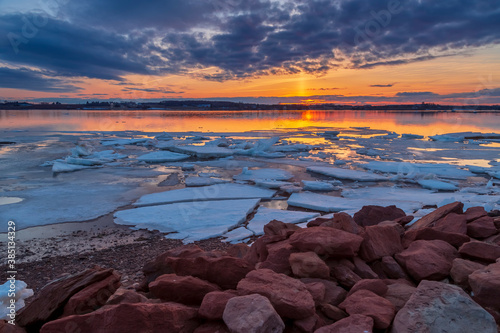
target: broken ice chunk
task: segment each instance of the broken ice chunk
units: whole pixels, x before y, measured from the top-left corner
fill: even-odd
[[[227,180],[215,178],[203,177],[190,176],[185,179],[185,185],[188,187],[194,187],[207,186],[217,184],[228,183],[229,181]]]
[[[55,161],[52,167],[52,171],[55,173],[71,172],[80,170],[85,169],[91,168],[90,166],[71,164],[70,164],[63,162]]]
[[[236,180],[252,181],[271,180],[288,180],[294,177],[293,175],[285,170],[279,169],[266,168],[262,169],[249,169],[244,167],[242,173],[233,177]]]
[[[149,163],[158,163],[171,162],[183,160],[188,158],[191,156],[184,154],[176,153],[168,151],[157,151],[149,153],[148,153],[137,158],[138,161],[141,161]]]
[[[333,184],[325,182],[319,181],[307,181],[303,180],[302,182],[304,185],[304,190],[315,191],[332,191],[336,188]]]
[[[344,179],[358,181],[385,181],[389,179],[387,177],[368,172],[346,169],[330,167],[323,167],[313,166],[307,168],[307,171],[317,173],[336,178],[340,179]]]
[[[425,188],[433,190],[454,191],[459,189],[456,185],[449,183],[437,180],[427,179],[422,179],[417,181],[417,183],[421,185],[424,189]]]
[[[203,159],[213,158],[226,157],[230,156],[234,154],[234,150],[222,147],[212,146],[208,145],[202,146],[194,146],[190,145],[184,146],[176,145],[178,146],[173,146],[166,148],[175,152],[192,155]]]

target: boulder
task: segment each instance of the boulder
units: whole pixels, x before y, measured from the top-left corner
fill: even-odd
[[[462,234],[467,234],[467,220],[466,215],[462,214],[450,213],[442,218],[435,222],[433,229],[449,233]]]
[[[453,279],[454,283],[463,287],[468,288],[469,286],[469,275],[475,271],[483,268],[486,266],[479,263],[459,258],[455,258],[452,263],[452,267],[450,271],[450,275]]]
[[[324,285],[325,289],[324,299],[323,302],[337,306],[339,304],[345,299],[347,295],[347,291],[343,288],[339,286],[334,282],[330,280],[321,279],[313,278],[305,278],[300,280],[307,286],[311,284],[320,283]],[[309,291],[309,286],[308,289]]]
[[[359,281],[352,287],[347,296],[348,297],[354,293],[359,290],[368,290],[380,296],[384,297],[388,290],[387,286],[382,280],[378,279],[365,279]]]
[[[440,280],[448,276],[452,266],[452,262],[458,255],[457,250],[452,246],[444,241],[438,240],[427,241],[425,240],[419,240],[414,242],[404,251],[396,255],[396,259],[416,281],[427,279]]]
[[[300,227],[294,224],[290,223],[286,223],[276,220],[272,220],[272,221],[265,225],[264,227],[264,231],[265,235],[272,236],[279,235],[283,236],[288,237],[295,232],[295,230],[301,229]]]
[[[82,315],[74,315],[46,323],[42,328],[40,333],[56,333],[79,332],[106,333],[131,332],[138,333],[161,332],[174,332],[185,333],[192,332],[200,324],[196,318],[197,314],[197,309],[175,303],[161,303],[157,304],[147,303],[138,303],[136,304],[127,304],[111,305],[88,314]]]
[[[464,214],[465,214],[466,220],[468,222],[470,222],[484,216],[487,216],[487,213],[483,206],[478,206],[476,207],[471,207],[466,210]]]
[[[198,312],[201,317],[211,320],[215,320],[222,319],[223,313],[227,303],[231,298],[238,296],[236,291],[215,291],[206,294],[203,299]]]
[[[396,283],[388,285],[388,290],[384,297],[388,300],[395,306],[396,312],[403,308],[412,295],[416,291],[416,287],[411,286],[407,284],[401,283]]]
[[[484,242],[476,241],[472,241],[462,245],[459,249],[459,252],[462,257],[470,258],[485,262],[495,262],[500,256],[500,246],[493,244],[489,244]]]
[[[371,333],[373,332],[374,320],[370,317],[363,315],[355,314],[343,319],[342,319],[332,325],[324,326],[314,332],[316,333]]]
[[[368,264],[360,258],[355,256],[352,260],[354,265],[353,272],[355,273],[363,279],[375,279],[379,278],[379,277]]]
[[[349,266],[339,261],[329,261],[328,263],[330,268],[331,274],[338,282],[341,285],[349,289],[353,287],[358,281],[363,280],[357,274],[353,272]]]
[[[289,275],[292,271],[289,260],[291,254],[298,251],[287,240],[273,243],[267,245],[267,250],[268,254],[266,260],[256,265],[256,268],[263,269],[270,269],[278,273]]]
[[[267,298],[258,294],[254,294],[250,295],[231,298],[227,303],[223,315],[224,322],[232,333],[280,333],[284,331],[285,326],[282,320],[273,307]]]
[[[363,235],[364,240],[361,245],[359,253],[360,257],[368,263],[386,256],[391,256],[402,251],[401,239],[399,231],[394,226],[388,225],[367,226]]]
[[[164,274],[156,279],[155,281],[149,284],[149,290],[153,296],[166,301],[176,302],[191,305],[199,305],[207,293],[220,290],[218,286],[212,283],[190,276],[180,276],[173,274]]]
[[[280,236],[271,236],[265,235],[256,239],[254,243],[250,247],[250,248],[244,258],[253,268],[259,262],[265,261],[268,255],[267,246],[269,244],[281,241],[287,238],[286,237]]]
[[[484,306],[500,309],[500,263],[496,263],[475,271],[469,275],[469,282],[474,295],[474,299],[479,303]]]
[[[250,248],[247,244],[243,243],[237,243],[239,244],[234,244],[229,247],[226,251],[226,254],[232,257],[239,258],[244,258],[248,252],[249,252]]]
[[[316,306],[324,302],[326,290],[326,288],[324,284],[319,282],[313,282],[311,283],[306,283],[305,285],[307,289],[313,298],[314,302],[315,302]]]
[[[69,276],[53,281],[40,290],[29,304],[19,312],[15,323],[30,330],[37,330],[44,323],[55,318],[62,313],[63,307],[71,297],[80,291],[93,284],[104,280],[114,274],[114,269],[104,269],[96,266],[96,267],[89,269],[77,274]]]
[[[77,293],[70,298],[64,308],[62,316],[77,315],[88,313],[96,310],[106,304],[107,300],[113,295],[120,285],[120,280],[121,276],[116,272],[113,272],[112,274],[103,280],[90,285]]]
[[[372,226],[384,221],[390,221],[398,219],[407,215],[400,209],[393,205],[386,207],[369,205],[367,206],[363,206],[361,210],[354,214],[354,219],[357,224],[364,227],[368,226]]]
[[[385,275],[389,278],[394,279],[409,279],[409,277],[408,276],[404,270],[397,262],[393,257],[389,256],[384,256],[380,262],[380,266]]]
[[[402,241],[403,247],[407,248],[413,241],[420,240],[440,240],[444,241],[457,248],[458,248],[463,244],[470,241],[470,237],[464,234],[451,233],[437,230],[433,228],[420,228],[422,229],[408,230],[404,235]]]
[[[0,320],[0,333],[26,333],[26,331],[22,328],[18,326],[10,324],[6,321],[4,320]]]
[[[378,329],[385,329],[389,327],[395,315],[395,307],[390,301],[368,290],[360,290],[347,297],[345,301],[340,304],[339,307],[344,310],[350,315],[358,314],[370,317],[374,320],[374,327]]]
[[[456,286],[439,282],[423,280],[419,285],[417,289],[403,308],[397,314],[394,320],[391,333],[426,332],[443,332],[468,333],[472,331],[484,333],[497,333],[497,327],[493,317],[476,303],[460,288]]]
[[[329,219],[328,222],[324,222],[321,226],[328,226],[354,234],[360,234],[362,229],[349,214],[341,212],[342,213],[335,213],[332,219]]]
[[[226,325],[221,321],[216,321],[212,322],[208,322],[204,324],[203,324],[194,330],[193,333],[230,333],[230,332]]]
[[[344,318],[348,317],[348,314],[344,311],[336,306],[326,303],[324,303],[320,305],[320,310],[326,317],[335,321],[338,321]]]
[[[463,203],[459,202],[455,202],[443,206],[438,208],[432,212],[426,215],[414,223],[409,227],[409,230],[422,229],[420,228],[432,227],[439,220],[450,213],[454,213],[461,214],[463,213]]]
[[[299,278],[317,278],[328,279],[330,276],[330,269],[322,259],[314,252],[302,252],[300,253],[293,253],[289,256],[289,260],[292,271],[295,276]]]
[[[119,287],[113,295],[110,296],[105,305],[112,305],[128,303],[132,304],[137,303],[149,302],[150,301],[147,297],[140,293],[134,290],[130,290],[122,287]]]
[[[237,291],[242,295],[254,294],[256,293],[264,296],[269,299],[280,316],[284,318],[299,319],[307,318],[315,314],[315,304],[313,298],[304,284],[300,281],[292,278],[283,274],[280,274],[268,269],[260,269],[248,273],[246,277],[238,283]]]
[[[497,234],[497,229],[494,223],[494,219],[488,216],[484,216],[471,222],[467,225],[467,233],[470,237],[477,238],[486,238],[493,235]]]
[[[308,318],[293,321],[293,328],[297,329],[301,332],[310,333],[312,333],[318,328],[325,325],[323,320],[317,313],[313,316]]]
[[[340,230],[334,228],[324,227],[313,227],[315,228],[310,228],[298,230],[290,237],[290,244],[302,252],[314,251],[319,255],[327,255],[331,257],[352,257],[356,255],[363,240],[363,238],[359,236]]]

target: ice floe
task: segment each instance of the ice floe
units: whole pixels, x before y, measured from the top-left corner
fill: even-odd
[[[192,201],[222,200],[233,199],[240,199],[255,198],[268,199],[272,198],[276,191],[253,186],[228,183],[201,187],[180,189],[144,195],[133,204],[139,206],[170,203]]]
[[[277,220],[286,223],[291,223],[295,224],[307,221],[320,215],[319,213],[304,212],[275,209],[260,206],[257,211],[257,212],[253,218],[248,222],[247,229],[252,231],[256,235],[260,235],[264,234],[264,226],[273,220]]]
[[[421,179],[416,182],[424,188],[433,190],[454,191],[459,189],[456,185],[449,183],[437,180],[429,179]]]
[[[373,173],[347,169],[331,167],[312,166],[307,168],[307,171],[316,173],[339,179],[344,179],[358,181],[385,181],[389,179],[384,176],[375,174]]]
[[[239,225],[245,221],[248,214],[252,212],[260,202],[260,199],[245,199],[241,200],[206,201],[200,202],[185,202],[163,205],[147,207],[143,207],[116,212],[114,216],[117,224],[134,226],[141,229],[157,230],[167,233],[176,232],[177,234],[169,235],[169,238],[181,239],[186,243],[221,236],[230,229]]]
[[[336,190],[336,187],[332,184],[327,182],[317,181],[307,181],[303,180],[302,182],[304,185],[304,190],[311,191],[331,191]]]
[[[178,153],[167,151],[156,151],[154,152],[148,153],[144,155],[139,156],[137,159],[139,161],[143,161],[149,163],[160,163],[178,161],[184,160],[191,157],[189,155]]]
[[[360,164],[361,167],[374,171],[397,174],[401,177],[408,178],[422,178],[431,175],[433,175],[448,179],[465,179],[475,175],[469,171],[461,169],[456,166],[448,164],[415,163],[405,162],[393,162],[371,161],[365,164]]]
[[[180,153],[184,154],[188,154],[202,159],[213,158],[226,157],[230,156],[234,154],[234,150],[222,147],[212,146],[208,145],[202,146],[198,146],[188,145],[184,146],[178,145],[168,147],[169,150]]]
[[[5,205],[13,204],[18,203],[23,201],[23,198],[13,197],[0,197],[0,206]]]
[[[25,307],[25,299],[30,297],[34,295],[33,290],[27,288],[27,284],[23,281],[19,280],[15,280],[12,286],[10,280],[9,280],[0,286],[0,320],[5,320],[9,321],[13,318],[7,315],[11,313],[9,307],[13,298],[15,301],[15,310],[16,312]],[[14,292],[11,292],[13,288]]]
[[[75,164],[71,164],[64,162],[55,161],[52,166],[52,171],[55,173],[71,172],[86,169],[91,168],[91,166],[81,165]]]
[[[227,183],[230,181],[222,179],[214,178],[202,177],[190,176],[185,179],[185,185],[189,187],[196,187],[213,185],[218,184]]]
[[[439,135],[430,136],[429,139],[436,141],[441,141],[462,142],[468,140],[485,140],[500,141],[500,134],[496,133],[491,133],[469,132],[460,132],[458,133],[451,133]]]
[[[244,227],[241,227],[234,229],[222,235],[226,238],[222,241],[234,244],[237,243],[254,235],[254,233],[246,228]]]
[[[266,168],[258,169],[249,169],[246,167],[242,169],[242,173],[233,177],[236,180],[251,181],[274,180],[282,181],[291,179],[294,175],[289,172],[281,169]]]
[[[264,180],[260,181],[255,181],[255,183],[257,186],[271,189],[278,189],[283,186],[292,185],[293,185],[293,183],[284,181]]]
[[[115,146],[132,145],[136,145],[140,143],[144,143],[151,139],[147,138],[140,138],[136,139],[130,138],[124,138],[120,139],[105,139],[100,142],[104,146]]]

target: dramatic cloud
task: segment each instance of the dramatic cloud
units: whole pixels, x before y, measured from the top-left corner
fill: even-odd
[[[5,67],[0,67],[0,88],[9,88],[27,90],[49,92],[76,92],[82,89],[75,86],[70,82],[63,80],[47,77],[47,73],[38,72],[25,68],[21,68],[13,69]]]
[[[0,41],[0,62],[15,66],[25,66],[53,72],[56,77],[85,77],[119,81],[129,74],[161,75],[167,73],[181,74],[209,80],[224,81],[276,74],[305,73],[321,75],[340,66],[352,68],[372,68],[378,66],[398,65],[461,53],[472,48],[500,43],[500,2],[488,0],[456,0],[442,1],[420,0],[206,0],[154,0],[146,2],[127,0],[67,0],[58,8],[56,16],[34,16],[30,13],[4,14],[0,18]],[[201,75],[199,69],[207,69]]]
[[[374,85],[370,85],[370,87],[391,87],[395,85],[393,84],[372,84]]]

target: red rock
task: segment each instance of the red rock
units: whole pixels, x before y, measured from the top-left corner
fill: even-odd
[[[474,295],[474,299],[483,306],[494,307],[492,308],[500,309],[500,263],[496,263],[475,271],[469,275],[469,282]]]
[[[354,214],[354,219],[357,224],[364,227],[368,226],[372,226],[384,221],[389,221],[398,219],[407,215],[400,209],[393,205],[386,207],[369,205],[367,206],[363,206],[361,210]]]
[[[410,216],[406,216],[393,220],[393,221],[399,224],[404,227],[405,226],[409,223],[414,219],[414,216],[408,215]]]
[[[325,326],[315,331],[315,333],[371,333],[373,332],[374,320],[370,317],[363,315],[358,314],[354,314],[331,325]]]
[[[223,292],[219,291],[215,291],[206,294],[203,299],[198,312],[201,317],[206,318],[211,320],[215,320],[222,319],[223,313],[227,303],[231,298],[238,296],[237,291],[225,291]]]
[[[278,236],[271,236],[265,235],[256,239],[256,240],[251,246],[248,252],[243,258],[249,262],[251,266],[255,266],[258,262],[262,262],[266,260],[268,255],[267,246],[269,244],[281,241],[287,238],[286,237]]]
[[[415,280],[419,281],[424,279],[433,280],[440,280],[448,276],[452,266],[452,262],[458,255],[457,250],[452,246],[444,241],[438,240],[427,241],[425,240],[419,240],[414,242],[404,251],[396,255],[396,259]]]
[[[222,322],[217,321],[215,322],[208,322],[200,326],[193,331],[193,333],[230,333],[230,332],[226,325]]]
[[[216,284],[224,289],[235,289],[239,281],[246,276],[246,274],[255,268],[244,259],[241,259],[227,256],[213,258],[209,257],[183,258],[175,258],[170,262],[175,274],[182,276],[193,276]]]
[[[293,253],[289,256],[289,260],[292,271],[295,276],[299,278],[317,278],[328,279],[330,276],[330,269],[322,259],[314,252],[302,252],[300,253]]]
[[[134,290],[131,290],[123,288],[118,288],[114,294],[110,296],[107,302],[106,301],[106,305],[111,305],[129,303],[133,304],[134,303],[139,303],[148,302],[149,300],[148,298]]]
[[[356,255],[363,240],[363,238],[359,236],[340,230],[334,228],[324,227],[313,227],[315,228],[310,228],[298,230],[290,237],[290,244],[302,252],[313,251],[320,255],[327,255],[331,257],[352,257]]]
[[[249,272],[246,277],[238,283],[237,290],[241,295],[258,293],[266,297],[270,300],[274,307],[281,317],[295,319],[303,319],[314,315],[315,311],[315,304],[313,298],[304,284],[300,281],[268,269],[261,269]]]
[[[273,220],[264,226],[264,231],[265,235],[272,236],[279,235],[283,236],[288,237],[296,231],[296,230],[301,229],[300,227],[294,224],[289,223],[285,223],[277,220]]]
[[[433,229],[449,233],[462,234],[467,234],[467,222],[466,215],[462,214],[450,213],[442,218],[435,222]]]
[[[354,293],[359,290],[368,290],[382,297],[387,293],[388,289],[387,285],[381,280],[377,279],[365,279],[359,281],[352,287],[347,296],[348,297]]]
[[[496,228],[499,229],[500,229],[500,217],[496,217],[495,219],[494,217],[494,223]]]
[[[305,278],[300,281],[307,285],[313,283],[320,283],[324,285],[325,289],[324,302],[335,306],[339,304],[346,298],[347,292],[346,290],[336,284],[335,282],[328,280],[312,278]]]
[[[154,282],[150,283],[149,288],[152,295],[163,300],[168,301],[176,302],[184,304],[201,304],[204,296],[210,292],[216,291],[220,290],[218,286],[212,283],[190,276],[180,276],[173,274],[166,274],[157,278]]]
[[[389,278],[385,273],[381,261],[375,261],[371,263],[370,266],[375,273],[376,273],[378,277],[376,278],[385,279],[389,279]]]
[[[196,318],[197,314],[197,309],[183,305],[174,303],[161,303],[157,304],[145,303],[138,303],[136,304],[123,304],[108,306],[91,313],[83,315],[74,315],[46,323],[42,328],[40,333],[58,333],[77,332],[108,333],[131,332],[138,333],[161,332],[174,332],[185,333],[192,332],[199,324]]]
[[[353,287],[357,282],[361,280],[361,278],[351,270],[348,266],[337,261],[330,261],[329,264],[331,275],[343,286],[349,289]]]
[[[77,293],[70,298],[64,308],[62,316],[79,315],[92,312],[105,305],[110,296],[113,295],[121,284],[120,281],[121,276],[117,272],[113,272],[113,274],[103,280],[90,285]]]
[[[491,236],[487,238],[483,239],[484,242],[500,246],[500,234],[492,236]]]
[[[500,246],[486,243],[478,241],[472,241],[462,245],[459,249],[459,252],[462,257],[470,258],[486,262],[495,262],[500,256]]]
[[[320,282],[313,282],[311,283],[305,283],[305,285],[307,289],[313,298],[314,302],[315,302],[316,306],[324,302],[326,290],[326,288],[324,284]]]
[[[26,331],[22,328],[18,326],[7,323],[8,322],[4,320],[0,320],[0,333],[26,333]]]
[[[373,318],[374,322],[374,327],[380,329],[385,329],[389,327],[395,314],[395,307],[391,302],[380,296],[368,290],[360,290],[345,298],[347,299],[338,306],[350,315],[359,314]]]
[[[370,262],[381,258],[385,256],[391,256],[402,251],[401,239],[399,231],[395,227],[388,225],[381,226],[381,225],[367,226],[363,235],[364,240],[361,245],[359,253],[360,257],[367,262]]]
[[[405,228],[400,224],[394,221],[382,221],[384,222],[380,222],[377,226],[390,226],[396,229],[400,236],[401,237],[403,236],[405,232]]]
[[[224,311],[223,316],[224,321],[231,333],[257,333],[274,332],[278,333],[283,332],[285,327],[284,323],[267,298],[258,294],[253,294],[251,295],[236,297],[229,300]]]
[[[367,265],[365,261],[358,257],[354,257],[353,260],[354,268],[352,269],[354,273],[355,273],[363,279],[376,279],[380,277],[372,270],[372,268],[368,265]]]
[[[456,284],[468,288],[469,286],[469,275],[475,271],[483,268],[486,266],[479,263],[459,258],[453,260],[451,271],[450,270],[450,275],[455,283]]]
[[[288,241],[289,240],[285,240],[280,242],[268,244],[267,247],[268,255],[265,261],[257,264],[255,268],[262,269],[270,269],[278,273],[289,275],[292,271],[289,260],[291,254],[297,251]]]
[[[487,216],[487,213],[484,207],[478,206],[476,207],[471,207],[466,210],[464,214],[467,221],[468,222],[470,222],[484,216]]]
[[[348,232],[354,234],[360,234],[362,228],[361,228],[349,214],[345,213],[335,213],[332,219],[331,218],[329,222],[326,223],[329,223],[331,227]]]
[[[462,234],[450,233],[437,230],[433,228],[420,228],[422,229],[408,230],[403,237],[402,242],[404,248],[408,247],[413,241],[420,240],[440,240],[444,241],[457,248],[463,244],[470,241],[470,237],[466,235]]]
[[[388,291],[384,297],[388,300],[395,306],[396,312],[403,308],[412,295],[416,290],[418,288],[406,284],[398,283],[388,285]]]
[[[484,216],[471,222],[467,225],[467,233],[470,237],[477,238],[486,238],[493,235],[497,234],[497,229],[494,223],[494,219],[488,216]]]
[[[428,281],[424,280],[419,285],[404,307],[398,312],[394,320],[391,333],[426,332],[452,332],[463,333],[470,332],[493,333],[497,333],[497,327],[493,317],[470,298],[460,287],[435,281]]]
[[[392,279],[406,279],[410,278],[408,276],[404,270],[397,262],[393,257],[389,256],[386,256],[381,259],[380,265],[384,273],[388,277]]]
[[[312,333],[318,328],[325,325],[323,325],[323,320],[316,314],[313,316],[308,318],[297,320],[296,319],[293,323],[294,328],[296,328],[301,332],[308,333]]]
[[[62,313],[63,307],[70,298],[78,292],[93,284],[105,279],[114,274],[114,269],[104,269],[97,267],[88,269],[80,273],[66,277],[62,279],[56,280],[47,285],[37,293],[34,299],[24,308],[19,312],[16,318],[16,324],[25,327],[29,330],[36,330],[48,320],[57,314]]]
[[[238,258],[244,258],[248,252],[249,252],[250,248],[247,244],[242,243],[238,243],[238,244],[231,245],[226,251],[227,255]]]
[[[420,228],[432,227],[439,220],[445,216],[450,213],[454,213],[461,214],[463,213],[463,203],[459,202],[454,202],[438,208],[434,211],[426,215],[410,226],[408,230],[422,229]]]
[[[330,319],[335,320],[333,321],[338,321],[349,316],[348,315],[347,313],[341,309],[337,307],[327,303],[324,303],[320,305],[320,309],[323,314]]]

